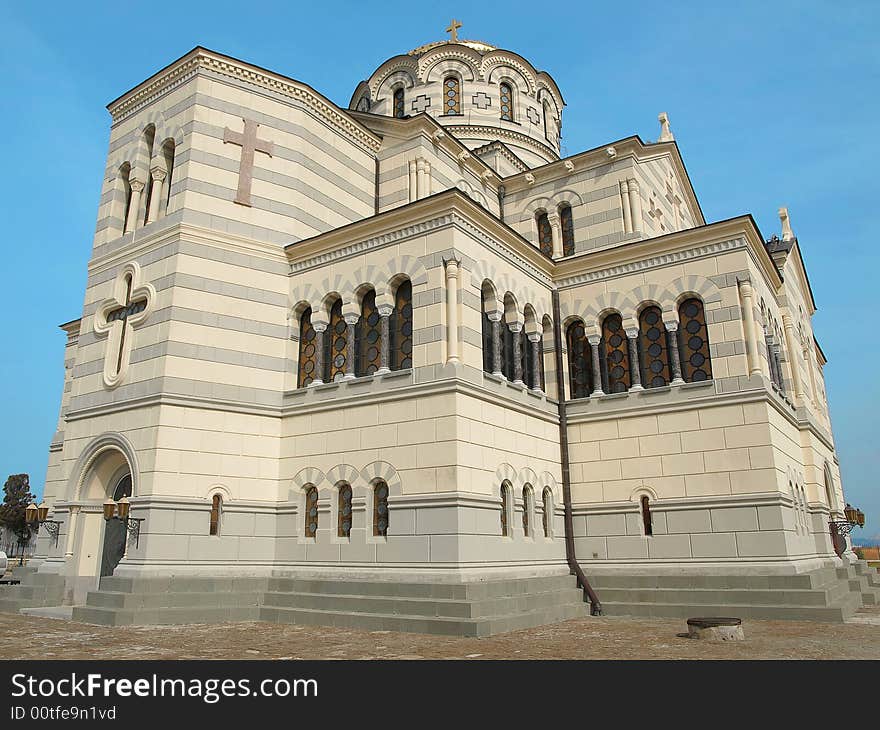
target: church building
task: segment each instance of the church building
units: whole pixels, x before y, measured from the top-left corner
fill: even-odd
[[[880,596],[880,582],[856,561],[845,535],[843,494],[823,375],[826,359],[811,326],[816,305],[786,208],[780,208],[781,231],[767,241],[750,215],[706,222],[665,113],[660,113],[658,140],[627,136],[563,158],[560,153],[564,96],[552,77],[515,52],[460,38],[455,20],[449,38],[391,57],[358,85],[345,109],[302,82],[198,46],[109,104],[110,140],[82,312],[65,325],[64,392],[50,454],[37,556],[19,586],[0,588],[0,611],[63,606],[74,620],[113,625],[258,620],[480,636],[594,613],[663,616],[718,615],[839,621]]]

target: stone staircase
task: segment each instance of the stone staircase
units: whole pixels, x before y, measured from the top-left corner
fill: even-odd
[[[862,606],[880,603],[880,574],[861,560],[837,568],[831,567],[796,575],[760,576],[739,575],[715,576],[671,575],[625,575],[603,574],[592,576],[591,583],[601,599],[604,614],[655,617],[732,616],[747,619],[842,622],[849,618]]]
[[[351,628],[480,637],[546,624],[589,615],[589,604],[584,602],[583,591],[577,588],[576,579],[570,576],[550,577],[449,584],[362,582],[299,579],[291,577],[272,577],[260,613],[261,620],[279,623],[338,626]]]
[[[60,604],[63,600],[64,584],[63,578],[56,574],[38,573],[35,567],[28,566],[13,567],[11,578],[22,581],[17,585],[6,585],[0,586],[0,612],[17,613],[23,608],[52,606]]]
[[[208,578],[173,576],[165,578],[139,578],[105,577],[100,580],[99,590],[88,593],[85,605],[73,607],[72,620],[86,623],[115,626],[130,625],[149,625],[253,621],[259,619],[259,606],[267,589],[268,578]]]

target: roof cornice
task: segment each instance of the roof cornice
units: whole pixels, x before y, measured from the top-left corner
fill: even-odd
[[[296,80],[222,54],[201,47],[197,47],[112,102],[107,107],[115,124],[135,113],[162,95],[192,78],[202,70],[212,72],[299,101],[325,121],[342,130],[351,140],[372,151],[378,150],[382,140],[370,130],[357,121],[348,113],[306,84]]]

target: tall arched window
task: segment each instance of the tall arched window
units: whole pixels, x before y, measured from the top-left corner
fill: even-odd
[[[644,309],[639,317],[640,333],[639,348],[641,360],[642,380],[643,386],[647,388],[663,387],[671,381],[666,329],[662,319],[660,307],[651,306]]]
[[[686,382],[695,382],[704,381],[712,378],[712,374],[708,333],[704,312],[703,303],[698,298],[692,298],[682,302],[679,308],[681,361],[683,378]]]
[[[393,98],[393,116],[397,118],[401,118],[405,117],[405,92],[403,87],[399,87],[394,91]]]
[[[591,348],[586,336],[583,322],[576,320],[569,325],[566,332],[566,341],[568,353],[569,376],[570,382],[570,395],[572,399],[588,397],[594,389],[592,379]]]
[[[391,358],[390,369],[397,370],[412,368],[413,335],[412,285],[408,279],[399,284],[395,296],[395,307],[392,314],[391,331],[392,336],[391,349]]]
[[[212,505],[210,515],[209,535],[218,536],[220,533],[220,529],[222,506],[222,498],[220,494],[214,494],[212,500]]]
[[[481,289],[481,304],[482,338],[483,368],[484,372],[489,373],[493,372],[493,325],[487,313],[487,298],[485,290]]]
[[[652,516],[651,514],[649,497],[647,495],[643,495],[640,501],[641,507],[641,511],[644,533],[647,537],[653,535],[652,520]]]
[[[387,531],[389,523],[389,517],[388,500],[389,492],[387,484],[383,481],[379,481],[374,485],[373,500],[373,536],[387,536]]]
[[[552,490],[547,486],[543,491],[542,499],[543,505],[543,528],[545,537],[551,537],[552,529],[553,508],[552,497]]]
[[[532,519],[531,519],[533,507],[532,490],[530,486],[525,485],[522,492],[523,506],[523,511],[522,520],[524,536],[527,537],[532,537]]]
[[[338,490],[337,521],[337,533],[338,537],[349,537],[352,525],[352,489],[350,485],[346,484],[341,484]]]
[[[513,355],[513,349],[514,337],[519,337],[519,335],[514,333],[511,329],[505,318],[502,322],[503,337],[502,340],[502,372],[507,380],[512,382],[515,378],[515,363]]]
[[[534,388],[536,384],[535,377],[536,376],[532,354],[531,343],[528,338],[528,334],[524,326],[520,332],[520,363],[523,383],[530,388]]]
[[[300,318],[300,331],[298,369],[298,387],[309,386],[318,375],[316,371],[317,357],[316,332],[311,322],[312,309],[307,306]]]
[[[357,347],[356,376],[362,376],[373,375],[379,368],[381,364],[381,319],[375,303],[376,295],[374,290],[370,290],[362,297],[361,316],[356,327],[356,343]]]
[[[603,355],[603,361],[607,387],[603,389],[607,393],[613,393],[626,392],[630,386],[630,370],[626,332],[623,327],[621,315],[615,312],[605,317],[602,326],[602,343],[599,350]]]
[[[836,502],[834,494],[833,477],[828,463],[826,461],[824,468],[824,484],[826,499],[830,512],[833,513],[836,511]]]
[[[460,92],[460,79],[456,76],[447,76],[444,82],[444,100],[443,113],[446,115],[456,115],[461,113]]]
[[[508,482],[504,482],[501,486],[501,531],[502,536],[510,536],[510,531],[511,494],[511,487]]]
[[[545,138],[549,140],[549,125],[550,109],[548,104],[546,100],[542,103],[543,115],[543,129]]]
[[[500,84],[500,119],[508,121],[514,121],[514,103],[512,89],[511,85],[505,82]]]
[[[318,526],[318,492],[317,488],[313,486],[309,486],[306,491],[305,496],[304,525],[304,536],[308,538],[315,538]]]
[[[564,204],[559,207],[560,220],[563,250],[563,255],[568,256],[575,254],[574,235],[574,227],[573,222],[572,209],[570,205]]]
[[[148,168],[146,178],[145,189],[143,197],[143,212],[141,219],[144,224],[149,223],[149,214],[153,192],[153,178]],[[146,129],[144,133],[144,141],[145,153],[148,167],[151,165],[155,138],[155,126],[151,124]]]
[[[338,376],[342,377],[345,373],[347,360],[349,356],[347,338],[347,326],[342,313],[342,299],[337,299],[331,309],[329,326],[324,335],[325,343],[325,371],[329,374],[325,382],[333,382]]]
[[[539,249],[548,257],[552,257],[553,253],[553,241],[552,230],[547,213],[542,211],[536,215],[536,221],[538,236]]]
[[[162,150],[166,167],[166,176],[164,182],[164,203],[165,209],[162,214],[167,213],[168,205],[170,201],[171,191],[171,187],[174,177],[175,143],[174,139],[168,139],[163,143]]]
[[[119,180],[121,184],[121,193],[123,197],[122,212],[122,220],[121,229],[122,233],[127,232],[127,227],[132,197],[132,189],[130,181],[131,168],[130,164],[126,162],[120,167],[119,174]]]

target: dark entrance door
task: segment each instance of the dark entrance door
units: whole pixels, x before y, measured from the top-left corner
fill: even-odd
[[[112,575],[115,568],[121,560],[125,551],[125,542],[127,531],[124,522],[117,518],[113,518],[105,522],[105,531],[101,569],[100,576],[103,577]]]

